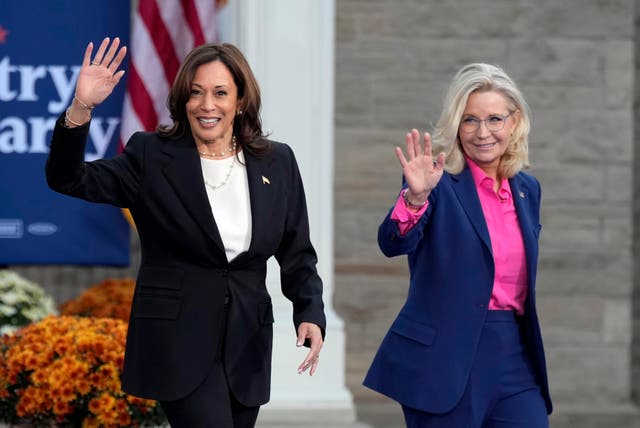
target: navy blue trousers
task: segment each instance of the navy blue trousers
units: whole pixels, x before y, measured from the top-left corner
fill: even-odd
[[[460,401],[453,410],[444,414],[434,414],[403,406],[404,417],[408,428],[548,428],[548,418],[545,403],[539,387],[528,355],[521,339],[521,325],[512,311],[488,311],[467,387]]]

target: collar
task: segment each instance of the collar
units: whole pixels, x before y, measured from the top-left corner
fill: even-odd
[[[465,159],[468,165],[474,181],[476,188],[489,187],[492,191],[493,189],[494,178],[490,177],[471,159],[465,155]],[[498,191],[498,195],[508,195],[508,197],[511,197],[511,191],[508,179],[503,178],[500,184],[500,187]],[[498,196],[502,199],[504,197]]]

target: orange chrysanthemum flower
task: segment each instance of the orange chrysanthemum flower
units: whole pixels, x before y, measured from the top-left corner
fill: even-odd
[[[52,316],[23,328],[10,337],[0,339],[0,414],[11,424],[42,424],[48,421],[52,424],[92,427],[125,427],[162,424],[164,417],[155,401],[145,400],[125,394],[121,389],[120,378],[127,326],[124,321],[116,319],[63,316],[57,317]]]
[[[121,319],[128,322],[131,305],[132,304],[135,281],[129,278],[123,279],[108,279],[96,285],[89,288],[76,299],[70,300],[61,304],[59,308],[62,315],[70,315],[102,317]]]

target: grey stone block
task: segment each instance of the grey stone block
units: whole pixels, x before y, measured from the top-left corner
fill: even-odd
[[[613,405],[618,402],[623,402],[628,399],[630,391],[629,372],[630,362],[628,347],[620,345],[584,345],[580,346],[572,345],[557,345],[547,349],[547,356],[549,379],[552,395],[555,400],[567,403],[584,405],[588,403]]]
[[[580,295],[570,296],[549,296],[543,295],[537,298],[539,316],[544,340],[546,347],[565,346],[569,345],[578,346],[582,345],[591,346],[602,344],[603,338],[604,303],[601,298],[594,296],[584,296]]]
[[[633,37],[634,0],[585,1],[581,0],[570,0],[559,2],[552,0],[544,0],[529,3],[527,26],[521,31],[525,34],[532,36],[551,36],[571,39],[576,38],[601,39],[605,36],[613,38],[628,38]]]
[[[623,345],[629,347],[631,340],[630,332],[632,332],[631,317],[631,302],[627,299],[606,299],[604,302],[603,339],[604,343],[608,344]]]
[[[630,40],[611,40],[606,42],[605,49],[605,98],[607,107],[612,108],[618,108],[631,109],[633,102],[633,91],[629,90],[634,87],[634,43]]]
[[[563,203],[562,204],[572,203],[583,204],[581,203],[600,204],[605,196],[605,175],[606,171],[605,167],[595,168],[590,168],[586,166],[579,166],[571,164],[566,164],[561,167],[555,167],[547,166],[536,168],[534,174],[539,180],[541,184],[543,193],[543,204]]]
[[[558,295],[587,295],[605,297],[615,297],[628,298],[631,292],[631,261],[628,253],[621,251],[617,253],[609,251],[585,251],[579,248],[569,249],[543,248],[540,253],[537,283],[538,293],[551,296]]]
[[[522,38],[514,38],[511,42],[511,53],[506,67],[510,74],[521,84],[552,84],[556,85],[562,83],[568,86],[578,85],[583,86],[587,85],[592,86],[596,82],[602,81],[602,66],[604,51],[604,45],[598,41],[579,39],[535,38]]]

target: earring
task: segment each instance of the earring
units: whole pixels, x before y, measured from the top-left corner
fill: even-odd
[[[243,111],[241,110],[240,109],[237,113],[237,115],[242,115]]]

